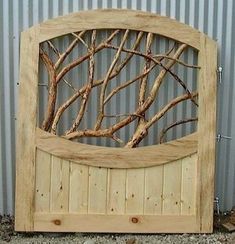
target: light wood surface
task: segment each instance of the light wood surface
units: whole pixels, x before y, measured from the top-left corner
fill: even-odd
[[[181,192],[181,214],[185,215],[189,215],[196,214],[196,208],[195,210],[196,204],[196,178],[198,174],[197,173],[197,154],[195,154],[187,158],[182,159],[182,171]]]
[[[181,164],[182,166],[181,160],[180,160],[173,162],[174,163],[164,165],[163,172],[163,200],[162,213],[165,215],[179,215],[180,213],[181,190]]]
[[[87,213],[88,205],[88,182],[88,175],[89,167],[87,166],[77,164],[73,163],[70,163],[70,190],[69,207],[69,211],[72,212]]]
[[[116,168],[131,168],[150,167],[155,165],[159,165],[171,162],[182,158],[197,152],[197,137],[196,133],[181,138],[177,140],[171,141],[163,144],[130,149],[126,148],[112,148],[97,146],[83,144],[70,141],[56,136],[37,128],[36,132],[37,134],[36,146],[40,149],[53,155],[81,164],[99,167]]]
[[[17,132],[16,197],[15,227],[16,231],[56,231],[69,232],[73,231],[94,232],[131,232],[152,233],[167,232],[171,233],[180,232],[193,232],[208,233],[212,232],[213,222],[213,208],[214,184],[216,97],[216,43],[200,32],[188,26],[166,18],[138,11],[122,10],[98,10],[78,13],[51,20],[31,28],[22,34],[21,45],[19,110]],[[125,148],[112,148],[93,146],[72,142],[45,132],[36,127],[38,96],[38,52],[39,42],[72,32],[93,28],[100,29],[120,28],[151,32],[166,36],[187,44],[199,50],[198,57],[200,69],[198,78],[199,96],[198,132],[164,144],[131,149]]]
[[[111,169],[109,170],[108,179],[108,192],[107,197],[108,202],[107,205],[107,213],[110,214],[123,214],[125,213],[126,185],[126,170],[124,169]]]
[[[98,10],[84,11],[53,19],[47,21],[40,24],[38,27],[40,30],[40,41],[42,42],[49,39],[69,33],[74,32],[85,30],[98,29],[130,29],[150,32],[169,37],[180,42],[185,43],[197,49],[201,48],[200,47],[200,32],[197,30],[189,26],[172,19],[154,14],[149,13],[141,11],[130,10],[120,9],[100,9]]]
[[[144,214],[161,214],[162,210],[162,200],[163,180],[163,166],[159,165],[161,166],[146,168],[145,171],[145,188],[144,207]]]
[[[89,182],[88,209],[88,213],[106,213],[106,207],[107,201],[106,203],[107,187],[107,169],[105,168],[89,167]]]
[[[38,84],[38,39],[39,29],[33,26],[31,29],[21,35],[20,60],[20,77],[18,109],[17,124],[16,153],[16,184],[15,207],[15,229],[19,231],[33,231],[34,198],[35,182],[35,146],[34,144],[35,140],[36,118],[37,104]]]
[[[57,157],[53,156],[52,155],[51,164],[52,164],[51,169],[51,203],[50,210],[53,212],[68,212],[69,208],[69,162]]]
[[[63,232],[110,232],[133,233],[183,233],[198,232],[197,226],[195,220],[195,216],[177,216],[173,215],[169,216],[147,215],[104,215],[94,214],[90,215],[70,214],[61,214],[39,213],[35,213],[34,217],[35,219],[35,231],[52,232],[50,231]]]
[[[127,169],[126,184],[126,214],[134,214],[143,213],[144,207],[144,173],[145,173],[144,169],[129,169],[128,171]]]
[[[36,156],[35,181],[36,181],[35,186],[35,191],[36,189],[35,196],[35,211],[38,212],[48,212],[50,209],[50,203],[51,173],[51,155],[42,151],[38,150],[37,149]]]
[[[202,33],[200,42],[201,44],[199,55],[199,64],[202,68],[199,72],[198,84],[199,94],[199,98],[198,125],[198,172],[199,174],[198,179],[199,183],[198,185],[199,189],[197,201],[198,201],[197,211],[199,211],[198,216],[200,216],[201,232],[213,232],[213,211],[214,189],[214,179],[215,157],[216,126],[216,93],[217,85],[216,80],[217,58],[217,46],[216,42],[212,40],[203,34]]]

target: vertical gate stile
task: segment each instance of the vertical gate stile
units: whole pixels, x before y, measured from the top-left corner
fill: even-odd
[[[199,64],[201,68],[199,72],[198,84],[199,90],[199,101],[198,124],[198,184],[197,215],[200,225],[200,232],[212,232],[213,228],[213,210],[214,188],[214,178],[215,156],[216,123],[216,86],[217,50],[217,46],[216,42],[210,39],[203,34],[201,34],[200,45],[201,45],[199,55]]]
[[[17,147],[16,158],[17,162],[16,167],[16,193],[15,216],[16,217],[15,226],[16,230],[23,231],[33,231],[34,229],[33,223],[34,207],[35,166],[35,136],[37,116],[38,88],[38,57],[39,44],[38,40],[39,36],[39,27],[34,27],[21,34],[21,43],[20,52],[21,56],[20,61],[20,81],[19,90],[20,94],[19,99],[19,104],[17,132]]]

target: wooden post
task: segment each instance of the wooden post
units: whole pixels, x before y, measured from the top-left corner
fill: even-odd
[[[213,210],[214,188],[214,179],[215,157],[216,126],[216,86],[217,88],[216,79],[217,57],[217,47],[216,42],[209,38],[205,35],[201,33],[201,41],[200,39],[201,47],[199,53],[199,64],[201,68],[199,72],[198,84],[199,100],[198,125],[198,175],[199,173],[198,182],[198,205],[197,207],[200,220],[200,232],[211,233],[213,230]]]
[[[21,34],[21,45],[20,52],[21,50],[20,63],[20,73],[19,100],[18,107],[19,109],[17,121],[17,130],[16,175],[16,190],[15,218],[16,216],[15,227],[16,231],[33,231],[33,225],[34,204],[35,164],[35,133],[37,116],[36,115],[38,100],[38,50],[39,46],[38,39],[38,28],[33,27]]]

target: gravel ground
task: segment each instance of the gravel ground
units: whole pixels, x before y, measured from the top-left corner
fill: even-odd
[[[163,244],[170,244],[174,243],[179,244],[192,244],[197,243],[208,244],[227,243],[231,244],[235,244],[235,233],[227,233],[216,230],[214,234],[200,234],[202,235],[184,234],[180,235],[168,234],[141,235],[121,234],[88,234],[72,233],[68,234],[46,233],[35,233],[21,234],[14,232],[13,225],[14,227],[14,221],[12,217],[8,216],[0,217],[0,243],[22,243],[26,244],[35,243],[33,244],[46,243],[69,243],[96,244],[100,243],[104,244],[109,243],[136,244],[144,243]]]

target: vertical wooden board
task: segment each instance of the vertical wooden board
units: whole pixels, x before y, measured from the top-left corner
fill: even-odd
[[[197,204],[197,216],[199,216],[200,228],[201,232],[213,232],[213,210],[214,188],[214,179],[215,157],[216,120],[216,93],[217,85],[216,81],[217,57],[217,43],[203,34],[201,34],[199,55],[198,62],[201,67],[198,78],[199,95],[198,130],[198,168],[200,189],[198,191]]]
[[[60,158],[53,156],[52,155],[52,159],[51,180],[51,204],[50,208],[51,212],[68,212],[69,208],[69,203],[68,205],[69,199],[69,161],[64,160]]]
[[[182,163],[181,165],[181,160],[177,160],[177,161],[172,162],[165,165],[163,171],[164,171],[163,188],[163,203],[162,213],[165,215],[171,215],[169,214],[175,215],[179,215],[181,211],[181,206],[180,202],[181,198],[181,169]]]
[[[38,212],[49,212],[50,208],[50,198],[51,170],[51,155],[38,149],[37,148],[36,155],[36,160],[35,162],[36,166],[35,178],[36,176],[35,182],[36,180],[35,187],[35,211]]]
[[[144,214],[161,214],[162,206],[162,194],[163,174],[163,166],[157,166],[153,167],[147,168],[145,170],[145,185]]]
[[[126,170],[124,169],[110,169],[109,172],[108,176],[108,180],[107,209],[107,213],[110,214],[124,214],[125,212],[125,202],[126,182]]]
[[[37,84],[38,82],[38,62],[39,54],[38,56],[39,48],[38,37],[39,32],[37,27],[33,27],[21,34],[20,61],[20,80],[19,93],[17,125],[16,157],[16,184],[15,207],[15,230],[20,231],[33,231],[33,225],[34,203],[35,191],[35,148],[35,135],[36,119],[38,88]]]
[[[89,184],[88,203],[88,213],[106,213],[107,191],[107,168],[95,167],[89,167]]]
[[[196,201],[196,190],[197,162],[197,154],[195,154],[182,159],[182,173],[181,194],[181,214],[184,215],[191,215],[196,214],[196,205],[195,207]]]
[[[83,213],[87,213],[88,203],[88,166],[82,165],[75,163],[70,162],[70,189],[69,206],[69,210],[70,212]]]
[[[126,213],[131,214],[143,214],[144,206],[144,181],[145,169],[141,168],[142,169],[129,169],[127,170],[126,183]]]

